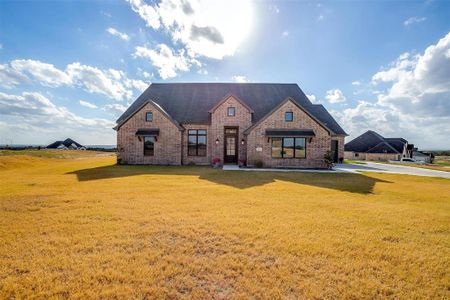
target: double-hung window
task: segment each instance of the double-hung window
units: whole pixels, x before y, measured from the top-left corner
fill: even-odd
[[[272,158],[306,158],[306,138],[280,137],[273,137],[272,140]]]
[[[153,113],[151,112],[146,112],[146,122],[152,122],[153,120]]]
[[[191,129],[189,130],[188,131],[188,155],[191,156],[206,156],[206,147],[207,136],[206,138],[207,133],[206,130],[195,130]]]

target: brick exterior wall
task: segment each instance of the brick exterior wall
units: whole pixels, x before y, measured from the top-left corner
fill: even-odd
[[[211,159],[219,158],[223,164],[224,156],[224,127],[238,127],[238,160],[247,160],[247,152],[246,154],[247,147],[246,143],[241,144],[241,140],[246,138],[243,132],[252,125],[252,116],[249,110],[233,97],[231,96],[219,106],[216,109],[211,115],[211,123],[209,133],[208,132],[209,141],[208,145],[211,152]],[[235,107],[235,116],[228,116],[227,111],[228,107]],[[218,138],[219,142],[216,146],[215,140]]]
[[[200,165],[209,165],[214,158],[219,158],[223,164],[224,158],[224,127],[238,127],[238,160],[246,160],[248,165],[253,166],[257,160],[262,160],[265,167],[285,167],[322,168],[326,167],[323,157],[327,150],[331,150],[331,139],[338,139],[339,157],[344,157],[344,136],[330,136],[328,132],[307,114],[292,102],[288,101],[254,128],[248,135],[244,135],[244,131],[252,125],[252,115],[248,108],[231,95],[211,113],[211,124],[182,124],[184,130],[180,130],[167,116],[151,103],[147,104],[123,124],[122,124],[117,133],[117,142],[120,162],[126,164],[144,164],[177,165],[194,163]],[[264,135],[267,128],[292,128],[313,129],[316,135],[310,142],[306,141],[306,158],[271,158],[271,141]],[[207,156],[188,156],[188,129],[202,129],[207,131]],[[154,147],[154,156],[143,156],[143,137],[140,141],[135,134],[137,130],[144,128],[159,128],[160,132]],[[283,115],[287,111],[292,111],[294,115],[294,122],[286,122]],[[227,116],[227,107],[235,107],[235,116]],[[146,112],[153,112],[153,122],[145,121]],[[263,148],[261,152],[255,150],[259,147]],[[244,144],[240,143],[244,139]]]
[[[358,156],[355,155],[355,152],[349,151],[345,151],[345,159],[358,160],[364,160],[379,161],[398,160],[401,158],[401,154],[389,153],[358,153]]]
[[[331,136],[326,130],[296,105],[291,100],[287,102],[256,126],[247,136],[248,160],[248,165],[254,165],[256,161],[262,161],[265,167],[290,167],[313,168],[327,168],[323,158],[327,150],[331,150]],[[265,136],[265,130],[269,128],[281,128],[285,129],[292,128],[313,129],[316,136],[312,138],[311,142],[306,141],[306,158],[272,158],[271,152],[272,140]],[[292,111],[294,116],[293,122],[285,122],[285,111]],[[262,151],[257,151],[257,148],[262,148]]]
[[[119,129],[117,133],[118,159],[124,164],[148,164],[171,165],[181,165],[182,143],[182,133],[177,126],[158,109],[153,104],[149,103],[140,110],[124,123]],[[154,145],[154,156],[144,156],[144,143],[143,138],[139,139],[135,134],[137,130],[143,128],[159,128],[160,132]],[[153,112],[153,121],[147,123],[145,119],[146,112]]]

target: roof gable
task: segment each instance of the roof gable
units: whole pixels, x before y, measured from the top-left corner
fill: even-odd
[[[148,104],[152,105],[174,124],[179,130],[184,130],[184,128],[174,119],[157,103],[151,100],[147,100],[142,103],[140,107],[139,107],[133,112],[124,119],[113,128],[117,130],[128,120],[143,108]]]
[[[247,109],[250,113],[254,113],[254,111],[244,102],[232,93],[230,93],[227,95],[215,105],[207,112],[212,113],[225,102],[230,98],[232,98],[239,102],[239,103]]]
[[[327,132],[331,134],[331,132],[329,128],[323,124],[314,116],[292,98],[288,96],[285,100],[275,107],[263,117],[260,119],[250,127],[244,131],[244,134],[248,134],[263,121],[283,106],[285,103],[290,102],[292,103],[300,109],[307,115],[310,117],[326,130]]]
[[[349,143],[345,144],[345,151],[362,152],[366,152],[380,143],[385,141],[383,137],[377,133],[373,131],[369,130],[351,141]]]

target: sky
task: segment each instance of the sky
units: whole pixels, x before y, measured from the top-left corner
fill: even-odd
[[[151,0],[107,1],[4,1],[0,1],[0,144],[46,144],[69,137],[85,145],[116,144],[115,120],[151,83],[168,82],[242,82],[297,83],[313,103],[323,103],[349,135],[346,142],[368,130],[374,130],[386,137],[402,137],[423,149],[450,149],[450,1],[249,1]]]

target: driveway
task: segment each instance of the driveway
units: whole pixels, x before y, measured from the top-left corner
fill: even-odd
[[[366,164],[338,164],[335,166],[335,170],[345,172],[352,172],[354,173],[362,171],[366,171],[388,173],[403,174],[412,175],[433,177],[450,178],[450,172],[441,171],[421,168],[399,165],[388,164],[369,162],[364,163]]]

